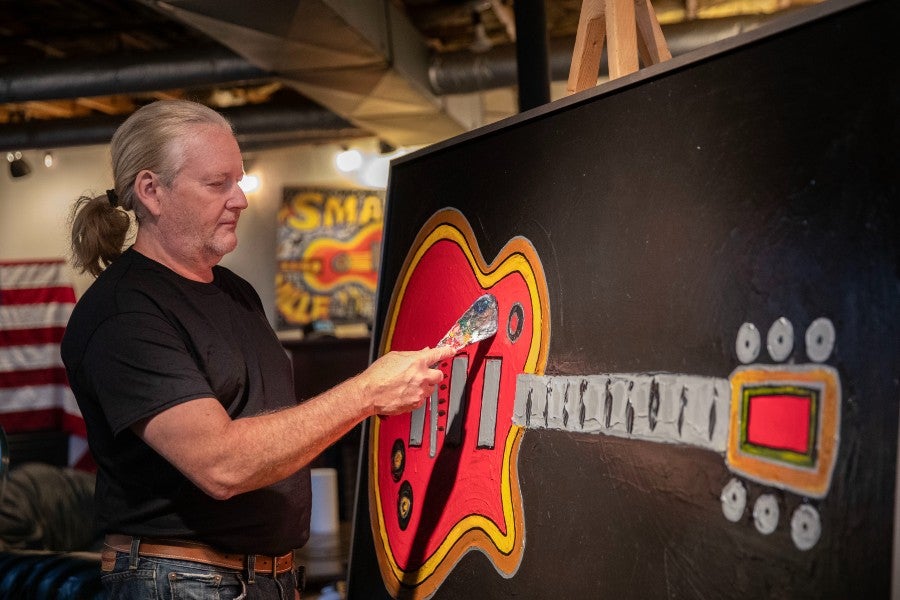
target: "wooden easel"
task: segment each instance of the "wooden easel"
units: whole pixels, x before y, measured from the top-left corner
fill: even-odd
[[[672,58],[650,0],[583,0],[568,81],[567,90],[570,94],[596,85],[604,39],[608,40],[609,78],[613,79],[637,71],[639,67],[638,52],[645,66]]]

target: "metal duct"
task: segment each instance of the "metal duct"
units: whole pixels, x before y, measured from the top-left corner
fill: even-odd
[[[220,110],[231,121],[242,149],[246,151],[279,145],[293,144],[314,140],[368,136],[370,133],[355,127],[330,111],[317,106],[295,108],[266,106],[245,106]],[[43,121],[34,121],[0,126],[0,151],[48,148],[55,148],[108,143],[116,129],[126,117],[120,116],[101,116],[79,119]]]
[[[362,2],[358,0],[271,0],[262,11],[255,2],[216,2],[209,0],[180,0],[176,2],[140,0],[145,4],[188,26],[203,32],[265,70],[278,74],[286,84],[358,126],[397,146],[425,144],[445,139],[468,129],[444,102],[430,91],[428,84],[429,51],[425,41],[402,11],[389,0]]]
[[[0,67],[0,102],[5,103],[85,97],[143,92],[272,78],[272,74],[256,66],[224,47],[212,46],[193,50],[142,55],[138,63],[133,56],[121,56],[98,63],[96,60],[90,61],[49,60],[24,66],[8,65]]]

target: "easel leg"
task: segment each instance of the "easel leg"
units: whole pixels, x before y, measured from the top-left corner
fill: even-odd
[[[645,66],[658,63],[671,58],[671,54],[669,50],[654,10],[650,0],[634,0],[636,23],[638,31],[638,38],[646,50],[647,56],[642,55]]]
[[[634,0],[606,0],[607,13],[609,78],[613,79],[637,71],[639,66],[637,48],[635,8]]]
[[[578,92],[596,85],[606,29],[605,0],[583,0],[577,31],[567,87],[568,93]]]
[[[671,56],[650,0],[583,0],[567,86],[568,93],[574,93],[594,86],[597,80],[605,37],[608,45],[610,80],[637,71],[639,67],[638,52],[645,66],[667,60]]]

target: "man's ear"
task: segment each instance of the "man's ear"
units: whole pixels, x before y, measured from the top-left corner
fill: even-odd
[[[154,216],[158,216],[161,209],[161,204],[159,196],[161,186],[157,175],[149,170],[141,170],[135,178],[134,189],[135,193],[138,199],[149,213]]]

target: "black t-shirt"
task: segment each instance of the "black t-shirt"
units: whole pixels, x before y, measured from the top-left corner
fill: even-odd
[[[310,499],[309,470],[304,469],[276,484],[222,501],[208,496],[133,433],[130,426],[177,404],[204,397],[216,397],[233,419],[251,416],[296,404],[290,361],[267,321],[259,296],[248,283],[224,267],[215,266],[213,283],[190,281],[130,248],[100,275],[76,305],[66,329],[61,351],[71,385],[87,427],[89,445],[98,467],[96,497],[99,524],[104,532],[149,537],[165,537],[195,540],[238,553],[280,554],[302,546],[309,537]]]

